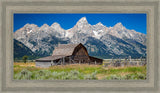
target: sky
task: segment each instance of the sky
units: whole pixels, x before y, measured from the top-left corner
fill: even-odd
[[[43,25],[44,24],[48,24],[49,26],[56,22],[60,24],[62,28],[66,30],[72,28],[77,22],[80,18],[85,17],[86,17],[87,20],[89,24],[94,25],[100,22],[104,25],[108,27],[112,27],[116,24],[120,22],[128,29],[132,30],[132,29],[138,32],[140,32],[146,34],[147,24],[147,14],[143,13],[133,13],[135,14],[127,13],[92,13],[94,14],[90,13],[83,14],[81,13],[65,13],[59,14],[55,13],[50,14],[46,13],[41,14],[33,13],[32,14],[26,13],[27,14],[23,13],[24,14],[20,13],[21,14],[15,13],[13,17],[14,21],[14,32],[19,29],[23,27],[24,25],[28,23],[31,24],[35,24],[39,26],[39,27]]]

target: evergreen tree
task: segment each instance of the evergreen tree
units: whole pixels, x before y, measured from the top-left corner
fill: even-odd
[[[26,63],[26,62],[28,58],[28,56],[24,55],[23,58],[22,58],[24,63]]]

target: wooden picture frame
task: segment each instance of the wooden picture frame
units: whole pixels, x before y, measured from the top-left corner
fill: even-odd
[[[16,1],[8,0],[0,0],[0,6],[1,15],[0,26],[1,29],[0,34],[0,72],[0,92],[3,93],[8,92],[15,93],[20,92],[24,93],[29,92],[41,93],[46,92],[52,93],[59,92],[67,92],[71,93],[80,92],[88,92],[86,93],[93,92],[91,93],[98,92],[98,93],[105,92],[103,93],[110,92],[117,92],[122,93],[127,92],[131,93],[135,92],[146,93],[156,93],[160,92],[160,83],[159,78],[160,80],[159,66],[160,68],[159,59],[159,53],[160,53],[159,49],[160,43],[159,45],[159,40],[160,32],[159,34],[160,20],[159,16],[160,10],[160,6],[159,8],[160,0],[119,0],[115,1],[109,0],[87,0],[89,1],[81,0],[59,0],[61,1],[53,0],[45,0],[41,1],[37,0],[20,0],[22,1],[14,0]],[[62,80],[14,80],[13,77],[13,13],[146,13],[147,15],[147,80],[66,80],[68,81]]]

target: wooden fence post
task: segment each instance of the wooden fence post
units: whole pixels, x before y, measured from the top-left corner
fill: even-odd
[[[53,64],[53,60],[51,60],[51,67]]]
[[[112,56],[112,61],[111,66],[114,66],[114,60]]]
[[[141,65],[143,65],[142,56],[140,59]]]
[[[144,65],[148,64],[147,63],[147,61],[145,57],[144,62],[145,64]]]
[[[125,58],[124,66],[127,66],[127,58]]]
[[[64,58],[65,57],[62,58],[63,64],[64,66],[64,60],[65,62]]]
[[[129,65],[131,65],[131,56],[129,56]]]
[[[63,65],[62,61],[62,57],[60,60],[61,64],[62,65]]]
[[[69,55],[69,64],[71,64],[71,59]]]
[[[96,60],[95,63],[96,64],[97,64]]]

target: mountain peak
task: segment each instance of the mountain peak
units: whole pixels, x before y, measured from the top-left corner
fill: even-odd
[[[87,19],[85,18],[87,17],[83,17],[76,23],[88,23]]]
[[[53,27],[54,26],[60,25],[56,22],[54,22],[51,26]]]
[[[55,22],[50,26],[53,28],[57,30],[59,29],[60,30],[65,30],[60,26],[61,25],[56,22]]]
[[[42,29],[46,29],[50,26],[48,24],[44,24],[39,28]]]
[[[79,20],[82,21],[87,21],[86,17],[83,17]]]
[[[26,27],[30,25],[29,23],[28,23],[23,26]]]
[[[103,24],[100,22],[96,24],[101,25]]]
[[[38,26],[34,24],[30,24],[28,23],[23,26],[25,27],[31,27],[29,26],[33,27],[33,26],[37,27]]]
[[[55,22],[50,26],[54,28],[57,27],[61,27],[60,24],[59,24],[56,22]]]
[[[100,22],[95,25],[101,26],[105,26]]]
[[[117,26],[115,27],[119,26],[117,27],[123,27],[123,24],[120,22],[118,23],[113,27]]]
[[[44,24],[40,27],[49,27],[49,25],[48,24]]]
[[[125,28],[121,22],[118,23],[112,28],[124,30]]]

